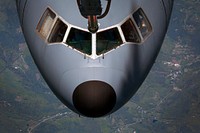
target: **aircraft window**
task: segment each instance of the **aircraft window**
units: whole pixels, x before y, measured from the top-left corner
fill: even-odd
[[[152,30],[152,28],[149,22],[142,9],[141,8],[137,10],[133,15],[133,17],[141,33],[144,39]]]
[[[130,19],[128,19],[124,24],[123,23],[121,27],[123,32],[123,33],[127,42],[133,42],[140,43],[141,41],[141,40],[136,29],[132,20]]]
[[[109,51],[110,50],[114,49],[115,48],[123,43],[118,30],[117,28],[113,28],[111,29],[97,33],[97,43],[96,47],[97,49],[96,48],[97,55],[99,55]]]
[[[57,19],[57,20],[49,37],[49,40],[48,40],[50,43],[61,42],[63,41],[64,36],[67,29],[67,25],[63,23],[60,19]]]
[[[91,55],[92,51],[91,48],[92,50],[91,45],[91,34],[88,32],[73,28],[71,28],[69,35],[67,39],[67,45],[71,46],[73,48],[77,49],[77,50],[89,55]]]
[[[38,25],[37,28],[38,32],[45,38],[46,38],[51,29],[53,23],[56,16],[55,13],[53,13],[48,7],[40,20]]]

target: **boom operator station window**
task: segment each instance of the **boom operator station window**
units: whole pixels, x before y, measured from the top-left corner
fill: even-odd
[[[125,38],[127,42],[131,42],[140,43],[141,41],[141,39],[138,33],[132,20],[129,18],[126,22],[121,25],[121,28],[123,32]]]
[[[65,33],[67,29],[67,25],[63,23],[60,19],[57,19],[57,20],[53,28],[48,40],[50,43],[61,42],[62,42],[65,35]]]
[[[107,52],[115,48],[123,43],[118,30],[117,28],[113,28],[111,29],[97,33],[97,42],[96,49],[97,55],[99,55]]]
[[[141,8],[137,10],[133,15],[133,17],[140,31],[143,38],[145,38],[151,33],[152,29],[151,25],[148,20],[145,14]]]
[[[55,13],[54,13],[48,8],[47,8],[40,20],[37,26],[37,30],[41,35],[43,38],[44,36],[45,40],[48,35],[50,31],[53,24],[54,20],[56,16]]]
[[[92,51],[91,37],[91,33],[84,31],[74,28],[71,28],[70,32],[67,39],[67,43],[66,41],[67,45],[68,45],[77,50],[85,54],[91,55]]]

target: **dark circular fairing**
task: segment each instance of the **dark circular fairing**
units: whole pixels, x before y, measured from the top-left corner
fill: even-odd
[[[88,81],[79,85],[75,90],[73,94],[73,102],[76,109],[83,115],[89,117],[99,117],[103,116],[107,114],[112,110],[116,103],[116,94],[113,88],[108,84],[104,82],[100,81]]]

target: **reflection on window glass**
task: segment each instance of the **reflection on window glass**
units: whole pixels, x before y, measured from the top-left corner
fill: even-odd
[[[122,29],[123,33],[127,42],[134,42],[139,43],[141,40],[135,27],[134,24],[131,19],[128,19],[124,24],[123,23],[121,27]]]
[[[86,54],[91,55],[92,50],[91,49],[91,34],[88,32],[80,30],[73,28],[71,28],[71,30],[68,36],[67,40],[67,44],[73,48],[77,49],[77,50]]]
[[[144,39],[148,34],[149,34],[152,30],[151,26],[144,13],[142,10],[143,9],[138,9],[133,15],[133,17],[141,33]]]
[[[48,33],[49,33],[51,28],[54,21],[54,19],[56,15],[48,8],[47,8],[40,21],[37,27],[38,32],[45,38],[47,37]]]
[[[62,42],[66,31],[67,29],[67,25],[63,23],[60,19],[58,19],[55,24],[53,29],[51,33],[48,41],[51,43],[60,42]]]
[[[97,55],[98,55],[102,54],[108,51],[113,49],[122,44],[122,40],[120,36],[119,32],[117,28],[112,28],[114,29],[111,29],[97,33],[97,44],[96,48],[98,49],[96,49]]]

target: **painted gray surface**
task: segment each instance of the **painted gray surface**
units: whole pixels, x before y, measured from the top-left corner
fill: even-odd
[[[98,80],[103,81],[111,85],[114,89],[117,95],[117,101],[116,105],[111,113],[115,111],[125,104],[134,94],[138,89],[146,77],[153,64],[162,44],[167,28],[172,7],[173,0],[164,1],[160,0],[125,0],[112,0],[110,11],[107,16],[99,21],[100,25],[100,31],[111,26],[116,25],[126,19],[128,16],[141,7],[146,14],[152,26],[153,30],[152,34],[140,45],[132,44],[127,44],[105,55],[104,59],[100,57],[96,59],[92,59],[89,57],[84,58],[84,56],[76,51],[68,48],[65,44],[47,44],[38,34],[36,30],[37,25],[42,15],[48,6],[67,22],[75,26],[87,29],[87,20],[81,16],[77,4],[75,0],[59,0],[59,2],[55,0],[27,0],[26,7],[24,7],[25,0],[18,0],[18,9],[19,15],[22,25],[23,32],[32,55],[40,71],[52,90],[69,108],[78,113],[78,112],[73,105],[72,96],[75,88],[80,84],[86,81],[93,80]],[[23,13],[23,8],[24,8],[24,14]]]

